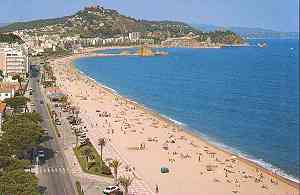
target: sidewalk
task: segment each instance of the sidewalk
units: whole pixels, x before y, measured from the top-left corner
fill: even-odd
[[[86,195],[97,195],[101,194],[103,189],[113,183],[113,179],[85,173],[81,168],[75,155],[73,149],[76,143],[76,138],[72,131],[68,122],[65,118],[67,114],[62,112],[62,116],[61,119],[62,125],[57,127],[62,137],[57,138],[59,144],[63,150],[65,159],[66,160],[67,170],[71,176],[76,181],[80,181],[82,188]],[[59,113],[60,111],[59,109],[54,107],[50,101],[46,97],[45,100],[49,105],[51,109]],[[45,92],[42,88],[43,96],[45,97]]]

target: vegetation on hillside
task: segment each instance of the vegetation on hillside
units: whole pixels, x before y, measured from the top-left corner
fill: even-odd
[[[63,23],[67,18],[68,17],[61,17],[63,18],[45,19],[37,20],[26,22],[20,22],[12,23],[8,25],[1,28],[0,27],[0,32],[9,32],[17,30],[30,29],[35,29],[45,27],[51,25]]]
[[[0,33],[0,43],[24,43],[24,41],[18,36],[11,33],[5,34],[7,33],[3,34],[5,33]]]
[[[80,34],[82,38],[89,37],[98,37],[109,38],[130,32],[141,32],[145,33],[150,32],[161,31],[165,35],[169,36],[174,37],[181,35],[185,33],[190,32],[198,33],[199,31],[192,27],[186,24],[181,22],[165,21],[155,21],[137,20],[131,17],[126,16],[122,15],[118,12],[116,10],[106,9],[98,6],[97,8],[86,8],[80,11],[73,15],[60,18],[40,20],[33,21],[27,22],[23,22],[13,23],[7,26],[0,28],[0,32],[10,32],[15,30],[30,29],[35,29],[38,34],[38,29],[45,28],[49,28],[41,30],[41,33],[46,34],[53,34],[53,31],[55,31],[63,36],[78,34]]]
[[[73,15],[54,19],[38,20],[29,22],[15,23],[9,25],[5,27],[0,28],[0,32],[2,31],[7,32],[16,30],[27,29],[29,34],[35,35],[54,34],[58,34],[62,37],[69,36],[78,35],[82,38],[96,38],[94,37],[107,38],[118,37],[122,35],[126,35],[131,32],[142,32],[142,38],[149,38],[154,39],[155,43],[158,43],[170,37],[180,37],[192,33],[200,36],[200,40],[206,40],[209,35],[213,42],[230,44],[243,42],[243,40],[236,34],[230,31],[216,31],[207,33],[199,30],[183,22],[169,21],[158,21],[138,20],[121,14],[115,10],[102,8],[104,7],[96,6],[98,7],[89,7],[82,10]]]
[[[217,31],[202,33],[201,33],[199,37],[199,41],[207,41],[209,38],[212,43],[235,44],[240,44],[244,43],[244,40],[239,36],[233,32],[231,31],[221,31],[219,30]]]

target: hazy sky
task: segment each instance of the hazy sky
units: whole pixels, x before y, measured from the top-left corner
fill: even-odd
[[[164,19],[185,21],[190,23],[207,24],[226,26],[260,27],[265,28],[283,31],[299,31],[299,0],[101,0],[103,1],[95,0],[0,0],[0,23],[29,20],[43,18],[57,17],[72,14],[87,5],[96,4],[100,4],[105,7],[119,10],[123,14],[137,18],[160,20]]]

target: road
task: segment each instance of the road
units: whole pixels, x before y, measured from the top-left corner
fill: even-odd
[[[62,151],[59,146],[57,138],[55,136],[55,130],[50,126],[51,119],[47,111],[46,103],[41,103],[40,101],[44,101],[38,81],[39,81],[39,75],[32,74],[32,77],[30,83],[31,87],[33,90],[33,102],[31,102],[35,104],[35,110],[42,115],[43,121],[41,124],[42,128],[49,130],[48,137],[42,144],[43,149],[45,152],[46,156],[45,160],[39,162],[40,165],[37,166],[36,171],[37,176],[39,179],[39,184],[45,195],[75,195],[77,194],[72,183],[71,177],[65,164]]]

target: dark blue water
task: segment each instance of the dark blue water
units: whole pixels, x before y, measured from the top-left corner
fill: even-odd
[[[288,40],[265,40],[270,47],[264,49],[256,47],[216,49],[167,49],[170,55],[162,57],[123,57],[101,58],[94,57],[79,59],[75,63],[79,69],[91,77],[126,96],[186,125],[195,131],[218,143],[222,144],[249,157],[274,166],[299,179],[299,55],[298,40]]]

